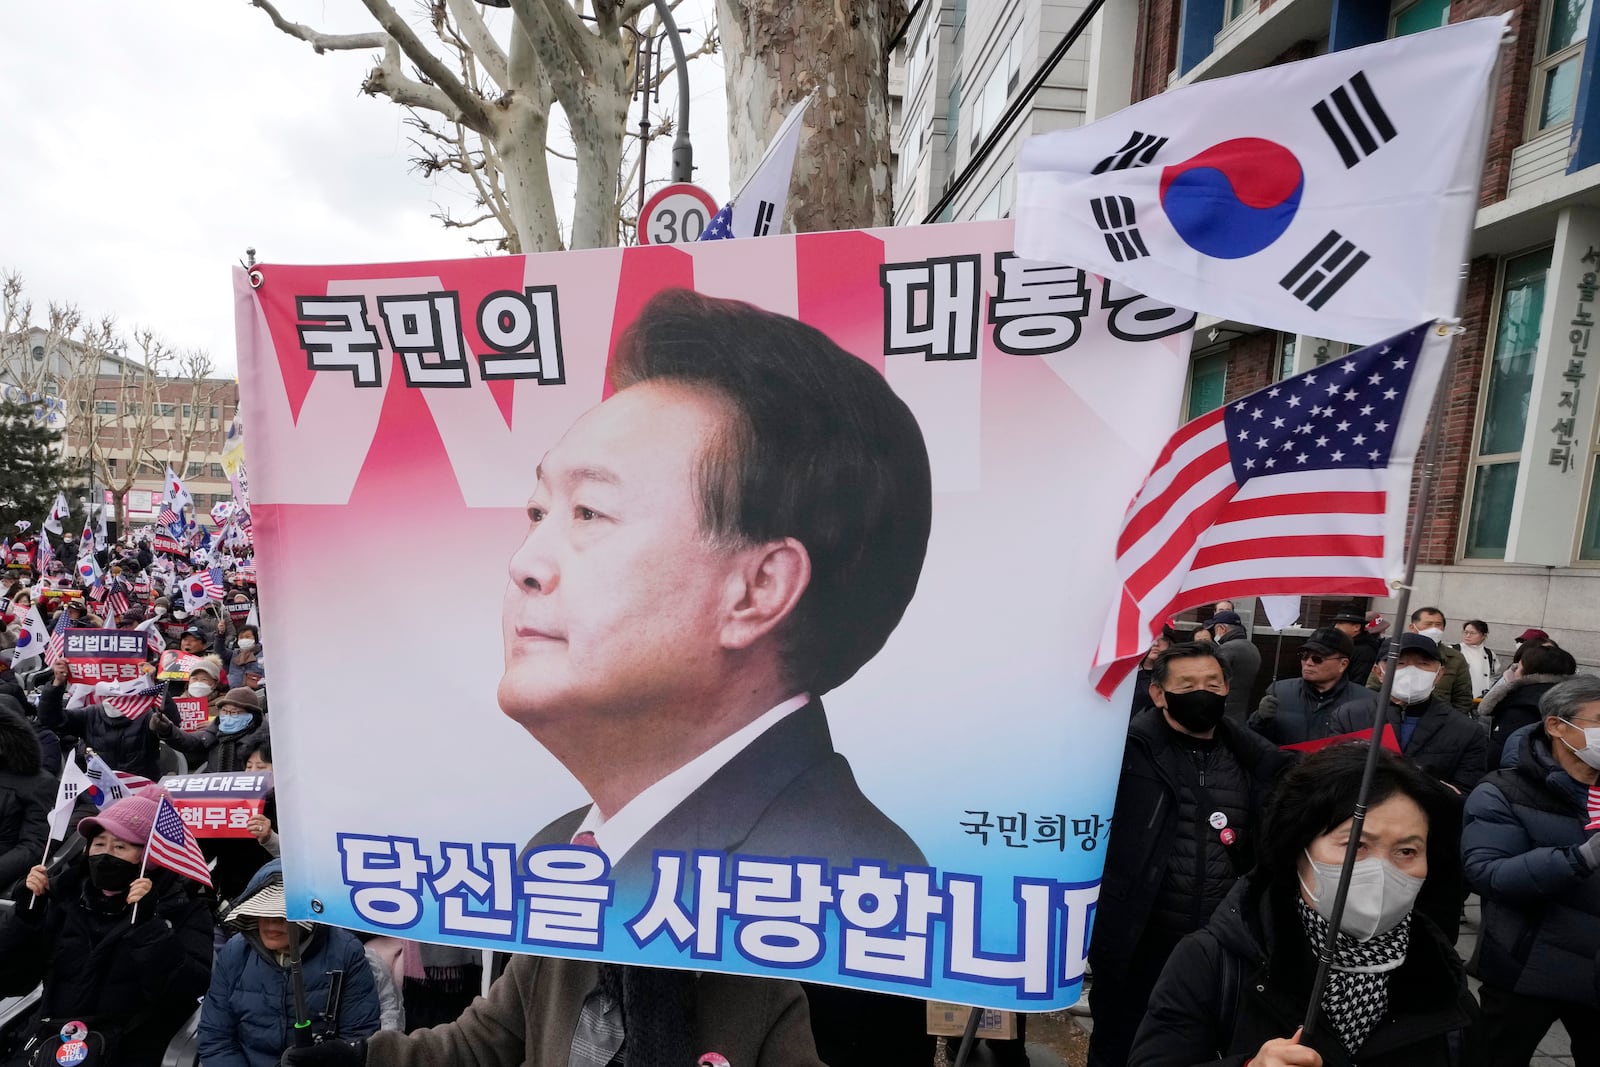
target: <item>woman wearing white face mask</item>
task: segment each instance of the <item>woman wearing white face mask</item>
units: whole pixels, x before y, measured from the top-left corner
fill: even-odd
[[[1558,1019],[1565,1023],[1577,1067],[1600,1065],[1600,678],[1580,674],[1552,686],[1539,702],[1544,721],[1514,733],[1507,742],[1505,766],[1488,776],[1467,800],[1462,845],[1466,876],[1483,898],[1483,920],[1473,972],[1482,980],[1483,1019],[1470,1037],[1486,1067],[1528,1063],[1551,1025]]]
[[[1428,874],[1454,865],[1454,803],[1441,786],[1396,756],[1381,752],[1331,971],[1314,1034],[1298,1033],[1307,1009],[1318,953],[1324,941],[1367,751],[1365,746],[1344,744],[1314,753],[1283,778],[1267,810],[1259,841],[1262,861],[1218,909],[1207,928],[1185,939],[1171,957],[1156,988],[1129,1061],[1130,1067],[1184,1067],[1205,1062],[1258,1067],[1428,1067],[1458,1063],[1462,1033],[1475,1014],[1460,960],[1429,916],[1455,913],[1454,887],[1438,893]]]

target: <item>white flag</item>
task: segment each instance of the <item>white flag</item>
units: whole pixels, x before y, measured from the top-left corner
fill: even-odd
[[[1016,253],[1023,258],[1070,264],[1126,284],[1162,301],[1239,321],[1327,338],[1373,344],[1426,320],[1456,314],[1461,270],[1477,206],[1491,80],[1509,15],[1468,21],[1372,45],[1187,86],[1137,103],[1091,125],[1031,138],[1021,149],[1017,194]]]
[[[49,818],[51,840],[64,840],[70,825],[70,818],[78,796],[92,785],[91,780],[78,765],[75,758],[69,756],[65,761],[65,765],[58,789],[58,796]]]
[[[701,235],[700,240],[758,237],[781,231],[789,194],[793,169],[803,129],[801,121],[815,93],[794,105],[768,145],[766,152],[736,196],[723,207]]]
[[[174,512],[182,516],[184,507],[193,507],[193,498],[169,464],[166,469],[166,480],[165,501]]]
[[[44,655],[50,634],[44,624],[38,605],[32,605],[22,621],[15,647],[15,658],[17,662],[33,657]]]
[[[60,536],[63,532],[62,520],[69,516],[70,510],[64,494],[58,492],[57,498],[42,526],[47,530]]]

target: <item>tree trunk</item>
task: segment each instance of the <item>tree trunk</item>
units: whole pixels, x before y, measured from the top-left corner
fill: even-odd
[[[507,206],[514,226],[517,247],[510,251],[529,253],[558,250],[562,247],[559,223],[551,188],[546,149],[547,116],[524,106],[515,108],[496,138],[495,146],[500,159]]]
[[[618,43],[615,54],[602,62],[600,75],[583,87],[584,107],[569,110],[567,115],[576,149],[577,171],[573,228],[568,243],[574,249],[615,246],[618,241],[618,189],[629,94],[624,82],[625,58]],[[600,44],[604,52],[610,43]]]
[[[814,87],[821,87],[807,114],[792,181],[788,217],[790,227],[797,232],[882,226],[892,222],[890,142],[886,44],[907,11],[902,0],[716,0],[724,58],[732,196],[755,167],[789,108]]]

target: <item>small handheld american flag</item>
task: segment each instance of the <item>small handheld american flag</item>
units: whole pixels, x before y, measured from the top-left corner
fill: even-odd
[[[1120,597],[1109,616],[1095,658],[1096,689],[1107,697],[1134,668],[1159,624],[1177,611],[1227,597],[1275,595],[1387,596],[1390,580],[1400,579],[1412,472],[1454,329],[1430,322],[1231,402],[1182,426],[1168,443],[1126,514],[1116,547]]]
[[[70,624],[70,617],[64,606],[59,612],[50,634],[44,653],[44,660],[47,665],[53,665],[64,653],[64,635]]]
[[[166,869],[210,887],[212,883],[208,865],[194,837],[164,792],[158,799],[158,808],[146,850],[146,862]]]

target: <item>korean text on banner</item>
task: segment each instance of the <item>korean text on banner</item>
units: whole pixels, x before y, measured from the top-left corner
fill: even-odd
[[[1016,259],[1010,222],[997,222],[443,262],[316,267],[258,265],[259,287],[237,273],[236,300],[263,612],[274,620],[275,736],[289,916],[422,940],[555,956],[795,978],[1005,1009],[1062,1007],[1079,996],[1126,722],[1088,684],[1099,619],[1111,603],[1117,523],[1176,420],[1193,316],[1071,268]],[[353,587],[372,618],[402,619],[415,609],[416,579],[448,563],[450,625],[422,657],[382,627],[350,628],[333,658],[317,636],[330,608]],[[427,789],[349,789],[349,751],[426,776]],[[399,680],[379,701],[344,662]]]
[[[253,836],[247,828],[250,817],[264,812],[266,800],[273,790],[273,775],[261,773],[210,773],[164,777],[159,783],[184,823],[196,839],[219,838],[249,838]]]
[[[136,679],[141,675],[146,655],[146,639],[144,633],[136,630],[69,629],[64,632],[64,654],[72,681],[89,684],[100,682],[124,682]]]

